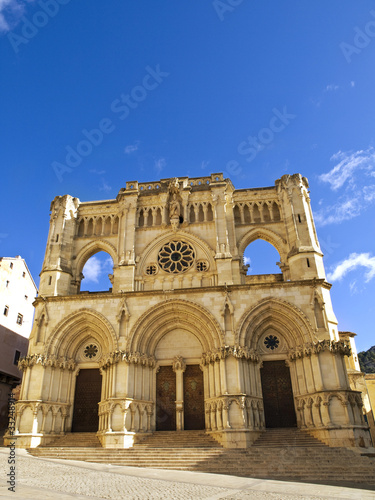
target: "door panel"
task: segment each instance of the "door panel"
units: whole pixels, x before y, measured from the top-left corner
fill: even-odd
[[[187,365],[184,374],[184,430],[197,430],[205,428],[204,401],[204,397],[203,374],[199,366],[200,365]]]
[[[165,431],[170,430],[176,430],[176,375],[173,370],[172,366],[161,366],[156,376],[156,430],[161,430]]]
[[[265,361],[261,370],[261,377],[266,427],[292,427],[296,426],[296,419],[293,395],[289,369],[286,365],[284,360],[278,361]]]
[[[76,386],[74,404],[72,428],[72,432],[97,432],[99,423],[98,408],[98,404],[101,398],[101,390],[102,378],[99,369],[81,369],[76,379]]]

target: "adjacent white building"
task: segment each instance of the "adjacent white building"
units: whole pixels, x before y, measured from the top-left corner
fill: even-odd
[[[24,259],[19,256],[13,257],[0,257],[0,377],[0,431],[8,426],[8,397],[13,388],[20,383],[23,374],[18,368],[18,360],[27,354],[30,333],[32,328],[34,310],[33,303],[37,294],[37,288]]]
[[[32,328],[34,310],[33,303],[38,291],[30,272],[24,259],[19,256],[13,257],[0,257],[0,325],[5,327],[28,339]]]

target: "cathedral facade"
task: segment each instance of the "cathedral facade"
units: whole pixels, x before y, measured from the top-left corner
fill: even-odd
[[[350,345],[340,338],[330,298],[330,285],[326,280],[323,261],[311,210],[307,179],[298,174],[285,175],[268,188],[236,189],[221,173],[207,177],[168,179],[148,183],[128,182],[114,200],[83,202],[68,195],[56,197],[51,205],[50,227],[28,355],[19,362],[24,373],[20,398],[16,405],[16,429],[13,438],[19,447],[36,447],[68,432],[96,432],[104,448],[128,448],[149,433],[158,430],[204,429],[226,447],[246,448],[269,427],[299,427],[333,446],[369,446],[369,432],[363,417],[361,393],[351,389],[345,359],[350,353]],[[82,270],[88,259],[99,251],[106,251],[113,260],[112,288],[107,292],[80,292]],[[246,246],[258,239],[266,240],[276,248],[280,256],[279,274],[248,275],[243,256]]]

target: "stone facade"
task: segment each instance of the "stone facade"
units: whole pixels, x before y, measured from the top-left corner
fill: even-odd
[[[114,201],[83,202],[68,195],[55,198],[51,206],[50,228],[28,355],[19,363],[25,373],[17,409],[16,435],[17,445],[33,447],[50,442],[56,435],[82,428],[83,416],[78,411],[78,402],[96,391],[81,378],[92,373],[92,387],[99,376],[99,395],[94,396],[93,413],[100,414],[95,429],[104,447],[127,447],[156,429],[176,429],[203,428],[226,447],[247,447],[269,426],[296,425],[328,443],[337,446],[367,446],[371,442],[363,416],[361,393],[351,389],[345,359],[351,352],[348,343],[340,339],[330,297],[330,284],[326,282],[323,259],[312,216],[307,179],[298,174],[282,176],[273,187],[235,190],[230,180],[218,173],[208,177],[168,179],[150,183],[127,182]],[[113,258],[112,290],[101,293],[80,292],[83,266],[98,251],[106,251]],[[273,244],[280,256],[280,274],[250,276],[242,261],[245,248],[259,238]]]

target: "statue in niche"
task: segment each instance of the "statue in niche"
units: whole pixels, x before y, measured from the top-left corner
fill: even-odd
[[[173,227],[178,226],[180,219],[180,191],[178,178],[176,178],[170,183],[169,188],[170,199],[169,202],[169,215],[170,221]]]

